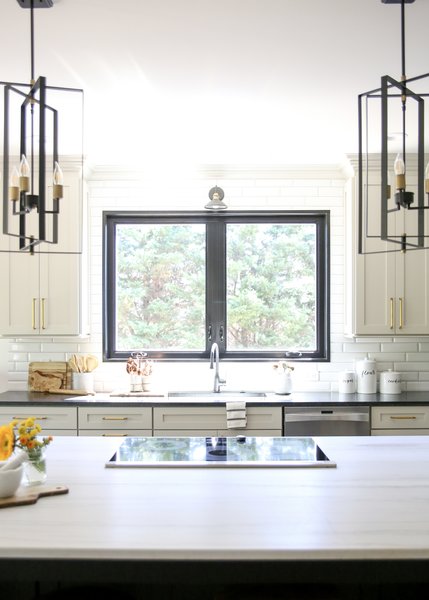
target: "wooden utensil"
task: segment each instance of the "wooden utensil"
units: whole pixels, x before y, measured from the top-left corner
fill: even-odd
[[[44,497],[65,494],[69,492],[68,488],[65,486],[57,486],[53,487],[46,487],[35,490],[18,493],[8,498],[4,498],[0,499],[0,509],[15,506],[35,504],[39,498]]]
[[[98,366],[98,360],[95,356],[91,355],[87,355],[86,360],[86,370],[87,372],[91,372],[97,368]]]

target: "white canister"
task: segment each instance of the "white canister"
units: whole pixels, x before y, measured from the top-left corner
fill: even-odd
[[[72,372],[72,389],[77,390],[81,390],[85,391],[89,393],[94,393],[94,376],[92,372]]]
[[[364,394],[372,394],[377,392],[376,361],[371,359],[364,359],[357,362],[356,365],[357,387],[357,392]]]
[[[389,371],[380,373],[380,394],[400,394],[402,391],[401,379],[401,375],[399,372],[395,372],[391,370],[387,370]]]
[[[339,374],[338,385],[338,389],[339,393],[344,394],[355,393],[356,389],[356,379],[354,371],[344,371]]]

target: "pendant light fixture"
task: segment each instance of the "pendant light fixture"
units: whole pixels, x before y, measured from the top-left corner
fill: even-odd
[[[387,75],[381,77],[381,87],[361,94],[358,98],[359,153],[358,158],[358,225],[359,233],[358,250],[360,254],[383,253],[429,248],[429,237],[425,223],[429,217],[425,211],[429,208],[429,167],[425,167],[425,103],[429,93],[422,89],[427,83],[428,73],[407,79],[405,65],[405,4],[412,4],[415,0],[381,0],[383,4],[399,4],[401,27],[401,76],[399,81]]]
[[[83,120],[83,91],[79,89],[47,86],[46,77],[40,76],[36,81],[34,65],[34,9],[53,7],[53,0],[16,0],[23,9],[29,9],[30,20],[31,72],[30,83],[0,82],[3,87],[4,106],[3,156],[3,234],[17,238],[17,247],[10,250],[33,253],[36,246],[42,243],[58,244],[58,220],[64,189],[63,175],[59,154],[59,110],[50,103],[58,95],[64,103],[64,95],[78,94],[82,111],[79,116]],[[74,127],[84,121],[73,121]],[[82,164],[82,146],[80,146],[80,161]],[[63,121],[70,120],[70,114]],[[74,103],[65,101],[65,105]]]

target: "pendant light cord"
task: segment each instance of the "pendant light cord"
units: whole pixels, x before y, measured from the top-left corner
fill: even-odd
[[[401,71],[402,69],[401,77],[401,81],[403,85],[402,102],[402,133],[403,131],[402,140],[402,153],[405,166],[406,166],[406,97],[406,72],[405,49],[405,1],[401,0]]]
[[[35,80],[34,77],[35,70],[34,65],[34,0],[31,0],[30,13],[30,30],[31,28],[30,37],[30,43],[31,49],[30,47],[31,57],[31,83],[33,84]]]

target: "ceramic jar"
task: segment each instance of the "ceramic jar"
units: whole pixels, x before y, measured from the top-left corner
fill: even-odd
[[[377,392],[376,361],[371,359],[366,359],[356,362],[357,390],[358,393],[367,394],[373,394]]]
[[[395,372],[391,370],[387,370],[389,371],[380,373],[380,394],[399,394],[402,392],[401,375],[399,372]]]
[[[292,391],[292,377],[290,371],[285,371],[274,374],[274,394],[290,394]]]
[[[338,381],[338,390],[340,394],[355,393],[356,389],[356,374],[352,371],[345,371],[340,373]]]

